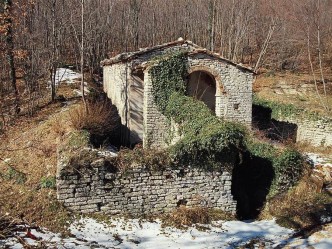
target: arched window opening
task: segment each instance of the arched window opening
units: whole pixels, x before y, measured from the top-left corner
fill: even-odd
[[[202,71],[195,71],[188,75],[187,90],[187,95],[195,98],[199,100],[204,102],[213,112],[215,112],[216,98],[215,100],[216,90],[216,82],[213,76],[212,77],[209,73]]]

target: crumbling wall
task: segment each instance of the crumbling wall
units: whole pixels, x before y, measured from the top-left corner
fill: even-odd
[[[297,125],[297,129],[296,142],[306,142],[316,147],[321,146],[332,146],[332,120],[328,118],[322,118],[315,120],[306,119],[293,117],[279,117],[278,120],[283,121],[289,122]]]
[[[128,116],[128,95],[127,93],[129,85],[128,76],[128,68],[126,63],[117,63],[119,64],[114,64],[103,67],[103,84],[104,90],[109,98],[110,98],[113,104],[117,107],[121,121],[123,125],[127,125],[128,119],[127,114]]]
[[[188,61],[189,65],[189,72],[200,71],[208,72],[210,74],[216,79],[216,106],[215,110],[216,116],[232,121],[239,122],[248,126],[251,126],[252,118],[252,90],[253,74],[249,72],[223,62],[208,55],[204,54],[195,54],[197,55],[190,56]],[[177,139],[177,134],[173,139],[174,133],[169,131],[176,128],[170,124],[170,123],[164,115],[159,112],[154,100],[152,89],[152,80],[148,70],[146,69],[144,79],[144,110],[143,114],[144,124],[144,134],[143,139],[144,147],[150,147],[148,146],[159,148],[166,147]]]
[[[227,120],[239,122],[251,127],[252,117],[252,91],[253,73],[228,61],[217,58],[202,51],[197,50],[192,46],[185,43],[170,47],[153,50],[140,54],[128,61],[119,61],[113,64],[108,64],[104,66],[104,89],[115,106],[117,106],[122,122],[130,131],[131,142],[138,142],[142,137],[142,126],[144,130],[143,135],[143,143],[145,147],[149,146],[154,147],[167,147],[170,142],[174,141],[169,137],[173,135],[168,131],[175,128],[170,123],[158,110],[154,102],[152,94],[152,82],[147,67],[144,73],[144,93],[138,96],[143,96],[144,100],[136,101],[130,103],[130,98],[129,89],[135,88],[135,82],[132,78],[132,70],[153,59],[161,55],[186,50],[188,51],[188,65],[189,73],[201,70],[213,76],[216,81],[215,110],[216,116],[224,118]],[[135,126],[135,122],[131,120],[132,118],[130,108],[140,103],[144,103],[143,112],[143,124],[140,123]],[[136,107],[134,109],[141,109]]]
[[[77,165],[71,165],[70,160],[66,159],[63,155],[59,155],[57,175],[57,194],[58,200],[64,203],[70,210],[85,213],[100,212],[111,213],[126,213],[137,215],[151,213],[160,213],[169,211],[180,205],[185,205],[189,207],[199,206],[203,206],[220,209],[235,214],[236,210],[236,204],[231,193],[231,184],[232,176],[227,172],[207,172],[199,169],[185,168],[180,168],[176,169],[166,168],[164,170],[152,171],[141,166],[121,172],[103,157],[96,158],[93,162],[88,165],[83,166]]]

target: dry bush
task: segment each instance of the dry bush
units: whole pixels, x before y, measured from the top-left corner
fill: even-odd
[[[107,100],[97,102],[89,101],[87,104],[87,108],[82,104],[78,107],[70,112],[70,118],[71,124],[75,129],[80,130],[85,130],[89,132],[92,137],[104,138],[110,136],[120,125],[120,120],[116,108]]]
[[[59,117],[55,117],[54,122],[52,125],[52,129],[55,134],[59,137],[62,138],[65,134],[67,131],[66,127],[62,121]]]
[[[184,206],[181,206],[177,208],[171,213],[166,215],[162,218],[163,224],[163,226],[170,226],[182,229],[188,226],[190,226],[194,224],[208,224],[211,222],[211,218],[209,213],[209,209],[205,207],[202,207],[188,208]]]
[[[4,215],[1,215],[0,213],[0,239],[5,239],[11,236],[13,236],[16,228],[16,221],[15,221]]]
[[[124,149],[120,150],[117,157],[115,162],[118,168],[122,171],[138,166],[142,166],[152,171],[157,171],[162,170],[172,165],[171,159],[167,151],[151,149],[144,149],[141,147],[136,147],[132,150],[128,149]]]
[[[332,197],[325,193],[318,193],[316,184],[312,180],[307,173],[300,181],[298,185],[282,195],[277,196],[270,200],[260,218],[266,218],[266,216],[271,215],[277,218],[277,223],[284,226],[294,228],[304,228],[320,224],[320,217],[323,215],[331,216],[331,207],[327,207],[332,203]]]
[[[181,205],[172,212],[168,214],[165,214],[162,218],[162,223],[163,227],[168,226],[175,227],[181,229],[183,229],[196,223],[196,228],[200,229],[199,224],[209,224],[213,221],[218,220],[235,220],[235,216],[230,213],[217,209],[213,209],[205,207],[193,207],[189,208],[185,206]]]

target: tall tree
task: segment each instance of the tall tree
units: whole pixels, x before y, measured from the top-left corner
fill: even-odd
[[[20,112],[19,101],[19,94],[17,86],[16,74],[16,70],[14,60],[14,50],[13,31],[12,27],[13,23],[12,14],[12,10],[13,4],[11,0],[4,0],[4,21],[5,29],[6,51],[6,55],[9,65],[9,72],[11,84],[15,97],[15,102],[14,106],[15,114],[17,114]]]

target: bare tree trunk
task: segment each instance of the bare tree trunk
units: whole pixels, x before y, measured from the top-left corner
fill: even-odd
[[[84,27],[84,0],[81,0],[81,37],[81,83],[82,99],[87,113],[88,111],[88,107],[86,101],[84,87],[84,36],[85,32]]]
[[[52,102],[55,101],[56,97],[56,73],[58,65],[57,46],[57,41],[58,37],[57,36],[57,32],[56,27],[57,29],[56,18],[56,4],[57,0],[53,0],[52,3],[52,58],[50,70],[51,90],[51,100]]]
[[[208,25],[209,37],[209,50],[213,51],[214,50],[215,32],[215,15],[216,9],[215,11],[216,4],[216,0],[210,0],[209,3],[209,21]]]
[[[322,60],[321,43],[321,35],[320,28],[321,30],[320,23],[320,0],[317,0],[317,18],[316,22],[317,32],[317,39],[318,45],[317,43],[318,55],[319,63],[321,78],[323,85],[324,94],[325,96],[327,95],[326,88],[326,84],[323,72]],[[329,107],[327,106],[326,106],[327,108]]]
[[[269,29],[267,36],[265,40],[262,48],[259,55],[258,59],[254,68],[254,71],[257,71],[260,65],[260,63],[262,59],[262,57],[266,54],[268,46],[272,37],[274,30],[276,25],[274,19]]]
[[[17,114],[20,112],[19,101],[19,95],[17,87],[16,74],[16,70],[14,62],[14,46],[12,28],[12,24],[13,22],[11,14],[12,2],[11,0],[5,0],[4,2],[5,24],[6,28],[5,32],[6,44],[7,48],[6,51],[6,56],[9,64],[10,72],[10,80],[12,88],[14,92],[15,97],[15,101],[14,105],[15,114]]]
[[[307,34],[307,46],[308,58],[310,66],[311,72],[313,76],[315,87],[316,92],[319,99],[323,107],[327,110],[327,108],[319,92],[316,76],[314,70],[313,64],[311,56],[310,45],[310,27],[308,27]]]

